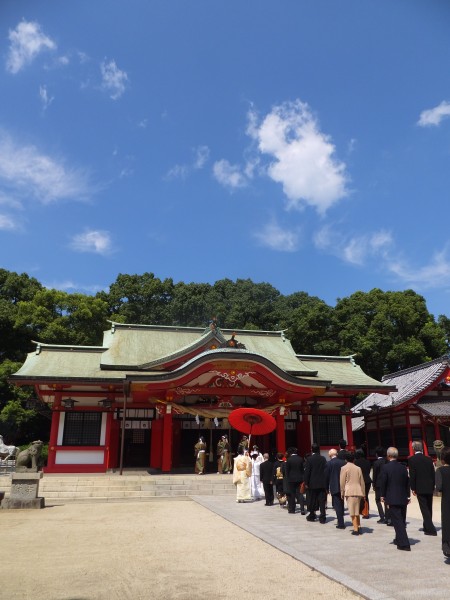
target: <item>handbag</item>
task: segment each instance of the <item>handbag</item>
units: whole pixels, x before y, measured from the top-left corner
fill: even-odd
[[[301,494],[305,494],[306,490],[306,486],[304,482],[301,482],[300,487],[300,492]]]
[[[368,517],[369,515],[369,504],[367,499],[365,499],[364,502],[364,504],[361,512],[363,517]]]

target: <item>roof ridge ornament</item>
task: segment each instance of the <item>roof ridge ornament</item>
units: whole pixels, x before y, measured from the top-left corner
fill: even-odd
[[[236,340],[236,333],[233,332],[233,333],[230,339],[223,342],[220,346],[221,348],[225,348],[246,349],[246,346],[242,343],[238,342],[238,340]]]

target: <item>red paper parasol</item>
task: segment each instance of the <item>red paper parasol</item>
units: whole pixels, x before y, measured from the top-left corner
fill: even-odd
[[[243,433],[251,435],[264,435],[273,431],[276,427],[276,422],[273,417],[263,410],[250,408],[240,408],[232,411],[229,415],[228,419],[232,427]]]

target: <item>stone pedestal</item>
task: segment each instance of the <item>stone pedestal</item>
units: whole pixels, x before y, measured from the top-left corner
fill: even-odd
[[[44,508],[46,500],[42,497],[38,497],[39,484],[40,480],[43,476],[43,472],[19,472],[12,474],[12,478],[10,496],[2,500],[1,504],[1,508],[6,509],[25,509]]]

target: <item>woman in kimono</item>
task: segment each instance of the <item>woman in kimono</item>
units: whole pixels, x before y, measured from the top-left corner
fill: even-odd
[[[252,472],[252,462],[247,453],[241,448],[239,448],[238,455],[234,458],[233,479],[233,483],[236,487],[236,502],[243,502],[247,500],[251,500],[250,479]]]
[[[196,459],[195,466],[195,473],[199,475],[203,474],[205,468],[206,448],[206,444],[204,438],[200,436],[198,441],[194,447],[194,455]]]
[[[450,449],[446,448],[441,455],[442,466],[437,469],[436,474],[436,490],[442,493],[441,502],[441,514],[442,536],[442,550],[445,557],[450,559]]]
[[[252,461],[252,472],[250,481],[251,493],[253,500],[259,500],[264,497],[264,493],[262,484],[260,480],[260,465],[264,460],[262,455],[259,451],[258,447],[254,445],[250,453],[250,457]]]

